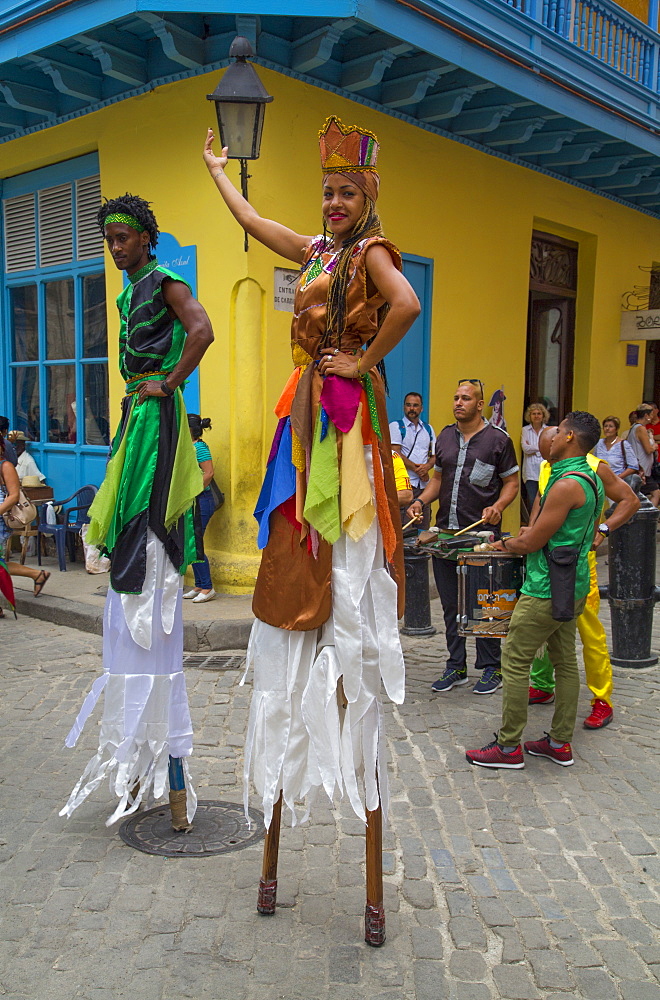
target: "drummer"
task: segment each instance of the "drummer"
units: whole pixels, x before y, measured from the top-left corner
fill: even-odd
[[[436,461],[432,479],[408,509],[409,517],[422,513],[422,505],[440,498],[436,524],[442,533],[452,534],[482,519],[482,528],[497,531],[503,512],[519,494],[518,466],[512,442],[505,431],[488,423],[483,416],[484,400],[482,382],[478,379],[460,379],[453,397],[454,424],[447,425],[437,437],[435,452]],[[443,693],[468,683],[465,638],[458,636],[456,616],[458,611],[458,584],[455,560],[433,558],[434,576],[442,604],[449,658],[443,675],[432,684],[432,690]],[[482,672],[472,692],[479,695],[491,694],[502,686],[500,639],[476,638],[476,668]]]

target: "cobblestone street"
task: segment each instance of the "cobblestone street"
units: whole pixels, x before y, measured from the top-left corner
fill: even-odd
[[[468,686],[441,697],[430,694],[445,658],[442,638],[405,639],[409,694],[403,707],[386,709],[391,764],[392,822],[385,835],[387,943],[372,951],[362,941],[364,835],[360,823],[343,807],[316,810],[312,824],[282,831],[277,915],[269,920],[254,912],[262,844],[208,859],[163,859],[131,850],[105,822],[112,804],[105,785],[67,821],[56,815],[95,748],[97,709],[75,751],[64,750],[63,740],[101,663],[99,637],[23,616],[0,623],[4,651],[2,673],[2,924],[0,995],[19,1000],[177,1000],[181,997],[220,1000],[405,1000],[660,1000],[659,758],[657,754],[660,669],[615,672],[615,722],[598,733],[581,728],[590,702],[583,688],[574,746],[575,766],[564,770],[543,759],[528,758],[525,770],[505,772],[471,769],[463,750],[489,742],[498,723],[502,694],[476,698]],[[191,768],[200,798],[240,801],[243,739],[250,688],[238,686],[239,673],[189,669],[186,673],[197,742]],[[549,725],[551,706],[531,706],[527,738],[538,738]]]

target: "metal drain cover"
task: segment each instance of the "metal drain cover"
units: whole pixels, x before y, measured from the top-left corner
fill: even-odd
[[[193,667],[198,669],[213,670],[241,670],[245,665],[245,655],[223,655],[202,653],[202,654],[189,653],[184,655],[184,665],[187,667]]]
[[[172,829],[170,808],[167,804],[142,812],[137,812],[121,825],[118,833],[127,845],[145,853],[169,857],[186,857],[197,858],[231,852],[250,846],[263,838],[265,834],[262,812],[253,808],[248,809],[253,827],[248,829],[242,805],[224,801],[199,801],[191,832],[177,832]]]

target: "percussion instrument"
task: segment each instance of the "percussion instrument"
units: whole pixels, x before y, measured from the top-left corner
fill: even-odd
[[[519,597],[524,579],[524,556],[503,552],[459,552],[457,557],[458,589],[458,635],[465,637],[506,637],[512,613]]]

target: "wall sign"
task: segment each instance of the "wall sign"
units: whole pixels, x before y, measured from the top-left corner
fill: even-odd
[[[299,276],[299,270],[295,270],[280,268],[274,268],[274,307],[276,310],[293,312],[294,308],[294,295],[296,282]]]
[[[626,366],[633,366],[635,367],[639,365],[639,345],[633,344],[627,344],[626,355]]]
[[[620,341],[631,341],[660,339],[660,309],[650,310],[624,310],[621,315],[620,336]]]

